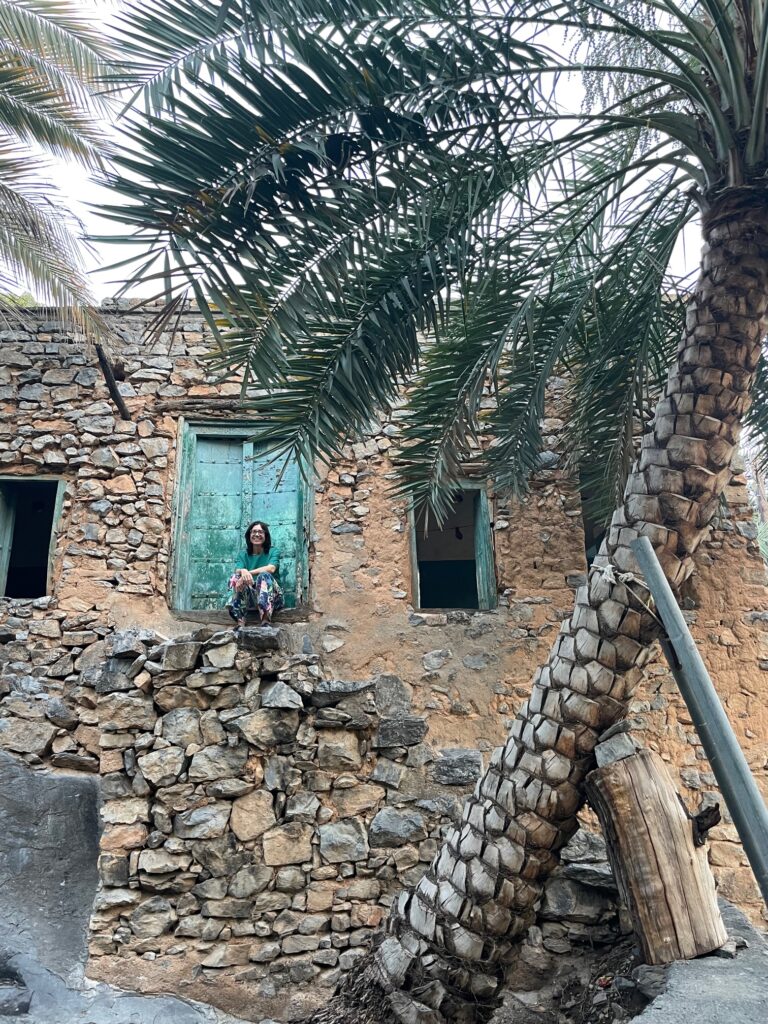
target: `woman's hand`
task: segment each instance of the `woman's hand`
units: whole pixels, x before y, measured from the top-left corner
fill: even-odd
[[[238,589],[240,589],[245,586],[253,586],[253,575],[248,569],[239,569],[240,577]]]

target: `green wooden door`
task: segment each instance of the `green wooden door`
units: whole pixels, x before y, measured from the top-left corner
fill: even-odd
[[[296,462],[274,463],[257,451],[238,428],[189,426],[184,433],[177,510],[174,607],[187,610],[221,609],[227,598],[227,582],[245,545],[244,532],[251,520],[260,519],[269,524],[273,545],[280,551],[280,578],[285,594],[287,607],[293,607],[302,599],[305,589],[306,569],[304,515],[305,507],[302,481]]]

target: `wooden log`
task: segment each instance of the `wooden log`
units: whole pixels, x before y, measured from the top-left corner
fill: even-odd
[[[706,846],[695,846],[693,824],[678,796],[660,757],[649,750],[641,750],[631,756],[596,769],[587,778],[587,796],[600,821],[619,890],[630,913],[646,962],[650,964],[661,964],[703,955],[721,947],[728,938],[717,904],[714,881],[707,861]]]

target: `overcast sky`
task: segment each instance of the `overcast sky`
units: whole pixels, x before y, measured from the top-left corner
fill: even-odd
[[[97,209],[114,201],[112,194],[106,189],[95,184],[81,168],[63,163],[57,165],[55,177],[60,190],[76,215],[82,220],[91,235],[110,235],[119,233],[120,227],[100,216]],[[120,270],[109,272],[103,269],[111,264],[134,254],[134,247],[92,242],[91,247],[94,251],[86,255],[87,265],[95,297],[99,300],[115,295],[121,285]],[[681,276],[694,270],[698,263],[699,249],[699,232],[693,225],[679,241],[672,259],[671,270],[676,275]],[[106,26],[106,22],[118,5],[118,0],[80,0],[80,5],[93,20]],[[152,290],[149,286],[143,293],[147,294]]]

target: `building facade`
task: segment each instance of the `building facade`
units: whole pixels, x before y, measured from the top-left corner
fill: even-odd
[[[64,322],[39,318],[32,328],[0,333],[0,744],[38,771],[86,771],[103,776],[101,879],[92,925],[90,974],[120,983],[129,957],[135,988],[177,991],[206,999],[213,975],[219,1004],[242,1014],[243,992],[277,1015],[286,990],[306,992],[307,1004],[361,953],[400,884],[418,878],[489,751],[502,740],[588,569],[580,500],[560,457],[563,381],[551,381],[543,456],[527,499],[511,505],[475,475],[456,491],[452,515],[442,527],[425,532],[391,491],[396,421],[385,421],[349,447],[342,462],[306,481],[294,464],[274,462],[254,444],[236,378],[215,380],[205,369],[209,340],[199,314],[184,311],[175,334],[144,340],[151,314],[107,304],[103,312],[115,333],[109,354],[129,419],[117,411],[91,348]],[[699,555],[698,570],[685,599],[686,614],[759,784],[768,794],[768,622],[766,577],[743,475],[735,474],[718,527]],[[667,666],[659,655],[642,673],[632,711],[634,731],[667,761],[690,805],[717,787]],[[272,631],[244,646],[233,644],[223,603],[247,523],[258,517],[271,524],[289,607]],[[733,827],[727,820],[711,832],[710,858],[722,892],[759,920],[761,901]]]

